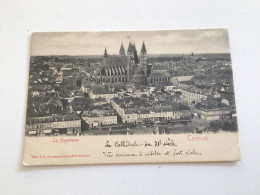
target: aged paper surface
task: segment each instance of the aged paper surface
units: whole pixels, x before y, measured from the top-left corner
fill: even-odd
[[[33,33],[31,40],[31,52],[26,125],[25,132],[24,157],[23,163],[28,166],[41,165],[98,164],[115,163],[195,162],[218,161],[233,161],[240,160],[240,154],[231,60],[229,48],[228,33],[227,29],[207,29],[203,30],[151,31],[109,32],[40,33]]]

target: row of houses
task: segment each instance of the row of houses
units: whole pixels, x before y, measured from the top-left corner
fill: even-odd
[[[95,128],[99,126],[108,125],[116,125],[117,123],[117,116],[116,111],[112,109],[107,109],[109,110],[100,110],[84,111],[82,115],[82,119],[88,124],[90,128]]]
[[[112,106],[117,112],[122,119],[123,123],[141,123],[146,120],[150,120],[154,121],[161,120],[165,120],[182,119],[180,118],[191,116],[191,111],[189,107],[182,105],[182,107],[178,106],[175,106],[178,104],[164,106],[160,105],[156,105],[150,106],[151,105],[146,105],[140,101],[140,103],[137,103],[139,99],[129,98],[114,98],[111,102]],[[130,101],[126,99],[131,99]]]
[[[198,103],[201,102],[210,98],[219,98],[221,97],[219,93],[207,90],[197,88],[192,86],[193,87],[188,87],[181,89],[181,97],[184,102],[191,106],[193,106]]]
[[[222,103],[216,106],[217,105],[212,104],[204,105],[200,103],[197,103],[195,106],[195,110],[201,117],[203,119],[209,122],[219,120],[230,119],[235,116],[235,110],[234,110],[230,107]]]
[[[91,129],[96,128],[100,126],[113,125],[118,125],[118,114],[122,119],[122,123],[142,123],[147,120],[154,121],[186,119],[190,118],[193,113],[198,113],[200,117],[208,122],[219,120],[228,119],[232,118],[232,114],[235,112],[228,106],[224,104],[221,104],[217,106],[211,105],[204,105],[200,103],[196,104],[192,112],[187,106],[179,104],[175,104],[171,106],[163,106],[141,107],[127,107],[123,106],[114,98],[111,102],[113,109],[103,110],[98,110],[84,111],[82,114],[82,119],[88,124]],[[65,134],[78,134],[81,130],[81,120],[75,113],[70,115],[39,117],[31,118],[27,119],[26,128],[26,134],[30,136],[32,135]]]
[[[28,118],[26,122],[26,134],[29,135],[36,135],[61,134],[75,134],[81,131],[81,121],[79,117],[75,114],[70,114],[66,115],[57,115],[41,117]]]
[[[226,99],[221,97],[217,92],[212,92],[199,89],[192,87],[184,89],[181,90],[182,95],[181,96],[182,101],[189,105],[193,107],[193,112],[198,114],[201,118],[209,122],[219,120],[230,119],[236,115],[235,107],[231,105],[229,100]]]

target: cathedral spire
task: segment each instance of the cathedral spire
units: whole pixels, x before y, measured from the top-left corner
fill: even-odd
[[[148,52],[146,50],[145,43],[143,42],[141,50],[141,52]]]
[[[125,50],[122,42],[120,49],[119,54],[120,57],[124,57],[126,54],[125,55]]]
[[[143,68],[145,72],[145,75],[147,75],[147,52],[144,42],[143,42],[140,54],[140,59],[139,57],[140,61],[140,64]]]
[[[107,52],[107,50],[105,46],[104,57],[108,57]]]

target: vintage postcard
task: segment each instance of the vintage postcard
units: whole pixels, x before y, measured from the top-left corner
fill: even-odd
[[[151,31],[89,32],[69,32],[33,33],[31,39],[31,49],[28,91],[27,115],[26,120],[23,164],[28,166],[45,165],[101,164],[116,163],[146,163],[232,161],[240,160],[240,152],[230,50],[229,45],[229,37],[227,29],[203,29],[205,30]]]

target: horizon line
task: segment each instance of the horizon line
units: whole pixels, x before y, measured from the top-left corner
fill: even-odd
[[[147,54],[147,56],[152,55],[191,55],[193,53],[193,55],[210,54],[232,54],[229,52],[218,52],[204,53],[188,52],[190,53],[165,53],[157,54],[159,53],[151,54]],[[103,54],[99,55],[101,54],[81,54],[77,55],[69,54],[45,54],[43,55],[30,55],[30,57],[43,56],[103,56]],[[109,57],[109,55],[112,56],[120,56],[117,54],[108,54]]]

